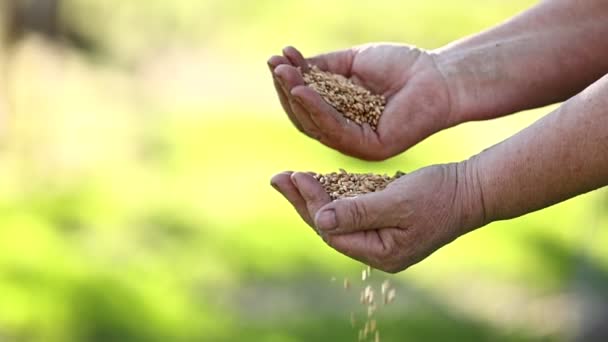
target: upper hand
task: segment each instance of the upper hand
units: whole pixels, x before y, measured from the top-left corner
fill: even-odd
[[[423,50],[405,45],[376,44],[362,46],[321,55],[306,60],[294,47],[285,48],[282,56],[272,56],[268,62],[282,106],[295,126],[302,132],[328,146],[346,154],[368,160],[382,160],[400,153],[437,131],[454,125],[456,121],[452,118],[450,97],[447,85],[435,62],[433,55]],[[387,103],[375,132],[367,123],[362,126],[347,120],[310,88],[306,86],[298,67],[306,71],[309,65],[315,65],[324,70],[343,75],[373,92],[386,96]]]

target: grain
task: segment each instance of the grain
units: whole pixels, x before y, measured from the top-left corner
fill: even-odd
[[[369,285],[367,286],[366,286],[363,292],[363,303],[367,305],[372,305],[374,302],[374,292],[371,286]]]
[[[370,330],[371,332],[375,332],[376,330],[376,321],[375,319],[371,319],[370,322]]]
[[[384,190],[388,184],[402,176],[404,172],[398,172],[392,177],[386,174],[382,175],[369,173],[349,173],[342,169],[340,171],[326,174],[315,174],[314,178],[319,181],[332,200],[353,197],[364,194]]]
[[[390,287],[390,282],[387,280],[386,280],[382,283],[381,288],[381,292],[383,296],[385,295],[387,291]]]
[[[389,304],[393,302],[396,296],[396,293],[394,289],[390,289],[387,294],[386,303]]]
[[[371,273],[371,268],[372,267],[368,266],[366,268],[362,270],[362,281],[364,281],[368,278],[370,277]]]
[[[384,96],[373,94],[367,89],[354,83],[349,79],[341,75],[320,70],[317,66],[311,65],[308,71],[303,74],[303,78],[306,84],[318,93],[328,103],[344,116],[360,125],[366,123],[370,125],[372,129],[376,130],[381,116],[385,108],[386,100]]]
[[[360,301],[365,307],[367,311],[367,315],[358,331],[358,335],[359,341],[369,341],[380,342],[380,333],[377,321],[377,316],[376,312],[381,309],[380,305],[388,305],[393,302],[396,296],[396,291],[389,280],[384,280],[379,287],[380,293],[382,297],[382,303],[375,299],[375,295],[376,293],[373,285],[369,283],[371,272],[371,266],[366,266],[362,271],[362,277],[363,287],[360,293]],[[351,326],[355,327],[357,325],[354,317],[354,313],[351,312]]]
[[[367,308],[367,314],[368,318],[373,316],[373,315],[376,311],[377,307],[375,303],[371,303]]]

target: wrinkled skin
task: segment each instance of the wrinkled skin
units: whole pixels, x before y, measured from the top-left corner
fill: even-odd
[[[336,250],[350,257],[387,272],[398,272],[420,261],[442,246],[452,241],[466,232],[464,227],[475,226],[470,220],[474,215],[466,210],[474,206],[466,205],[465,192],[459,187],[466,183],[460,178],[467,172],[458,172],[463,164],[447,164],[427,167],[393,181],[385,190],[352,198],[336,200],[332,202],[320,183],[307,173],[296,173],[286,172],[273,176],[271,183],[295,208],[305,222],[315,229],[327,244]]]
[[[385,190],[351,199],[331,202],[318,183],[306,173],[281,173],[272,179],[274,186],[292,203],[303,218],[336,250],[383,270],[393,272],[405,269],[457,237],[490,222],[518,217],[601,187],[608,185],[608,114],[608,66],[606,38],[608,31],[608,3],[604,0],[572,1],[543,1],[497,26],[429,52],[403,45],[373,44],[331,53],[305,60],[299,52],[291,47],[269,60],[279,97],[292,122],[303,132],[334,149],[362,159],[381,160],[398,154],[439,130],[468,121],[492,119],[529,109],[566,101],[562,106],[515,135],[462,162],[428,167],[402,177]],[[304,86],[298,66],[305,72],[308,63],[351,78],[355,82],[387,97],[388,102],[375,133],[366,124],[361,127],[346,121],[313,91]]]
[[[325,54],[308,59],[304,59],[298,50],[292,47],[285,48],[282,56],[274,56],[269,59],[268,64],[272,73],[276,90],[283,107],[292,122],[301,132],[342,153],[367,160],[383,160],[402,152],[434,133],[457,123],[452,117],[449,92],[445,80],[439,71],[432,54],[423,50],[405,45],[373,44]],[[387,103],[376,132],[367,124],[361,126],[347,120],[310,88],[304,85],[301,70],[305,72],[311,63],[323,70],[343,75],[375,93],[385,95]]]

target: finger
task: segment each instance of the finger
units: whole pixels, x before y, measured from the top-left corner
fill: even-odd
[[[289,101],[295,117],[298,118],[302,118],[302,126],[304,129],[305,134],[314,139],[319,140],[322,138],[322,134],[319,128],[310,118],[308,112],[304,109],[300,103],[296,101],[292,98],[290,98]]]
[[[267,63],[272,73],[277,66],[284,64],[290,65],[292,63],[286,57],[277,55],[273,55],[267,62]]]
[[[325,240],[328,245],[337,251],[347,256],[367,264],[371,266],[375,266],[376,256],[380,250],[384,248],[377,232],[375,231],[367,231],[363,232],[357,232],[349,234],[327,234]]]
[[[315,91],[309,87],[304,85],[297,85],[292,88],[290,93],[297,102],[301,103],[303,108],[307,110],[313,122],[318,126],[329,132],[334,132],[338,133],[347,122],[346,118],[330,105]]]
[[[340,113],[323,99],[318,93],[306,86],[297,86],[292,89],[291,93],[293,97],[302,107],[309,114],[312,121],[319,130],[321,134],[320,141],[331,147],[348,154],[362,158],[367,159],[368,156],[361,151],[374,151],[368,155],[379,154],[383,147],[377,134],[372,130],[370,126],[365,127],[348,120]]]
[[[385,228],[393,228],[399,226],[400,222],[404,222],[404,215],[409,215],[406,205],[400,204],[402,196],[398,193],[392,192],[388,190],[367,194],[351,198],[337,200],[324,206],[313,216],[315,225],[320,231],[333,234],[343,234]]]
[[[291,100],[291,102],[285,93],[278,80],[273,76],[273,81],[275,89],[279,97],[280,102],[283,109],[294,126],[301,132],[307,134],[306,129],[302,125],[297,119],[295,115],[293,105]]]
[[[280,65],[275,70],[275,75],[279,82],[289,101],[295,120],[299,122],[306,132],[308,134],[314,137],[318,137],[320,131],[316,124],[312,120],[309,113],[306,110],[301,104],[297,103],[290,93],[291,89],[297,86],[301,86],[306,87],[303,78],[297,69],[290,65]]]
[[[295,48],[291,46],[289,46],[283,49],[283,55],[290,61],[293,66],[300,67],[303,73],[304,73],[308,72],[309,67],[308,63],[300,52]]]
[[[274,69],[278,66],[282,64],[289,64],[289,60],[282,56],[272,56],[267,62],[269,68],[271,72],[273,79],[273,83],[283,109],[294,126],[301,132],[305,133],[303,127],[297,120],[294,114],[288,99],[287,95],[276,78],[274,74]]]
[[[274,71],[274,75],[278,78],[281,84],[284,88],[285,93],[289,96],[292,88],[299,86],[305,86],[304,80],[299,70],[295,67],[290,65],[283,64],[276,67]]]
[[[306,63],[310,65],[317,65],[321,70],[328,71],[350,77],[352,73],[352,68],[356,51],[353,49],[346,49],[338,51],[322,54],[306,59]]]
[[[331,199],[322,186],[313,176],[307,173],[297,172],[291,175],[291,178],[295,185],[306,202],[306,205],[310,218],[314,218],[318,210],[325,205],[331,202]],[[314,220],[313,225],[314,227]]]
[[[285,197],[294,207],[298,213],[307,224],[314,228],[314,223],[310,215],[307,207],[306,202],[295,185],[293,183],[291,179],[292,172],[287,171],[278,174],[272,177],[271,181],[271,185]]]

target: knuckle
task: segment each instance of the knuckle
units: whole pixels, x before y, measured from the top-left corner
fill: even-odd
[[[398,273],[404,269],[401,265],[397,264],[388,264],[383,271],[388,272],[386,273],[394,274]]]
[[[374,267],[382,271],[387,273],[394,274],[400,271],[400,269],[398,265],[391,261],[385,260],[375,260],[370,263],[374,265]]]
[[[369,256],[372,262],[380,266],[378,267],[384,271],[385,271],[389,269],[391,265],[391,261],[393,257],[393,251],[388,248],[384,247],[379,250],[375,252],[371,255]]]
[[[378,145],[372,149],[368,149],[364,148],[361,156],[364,160],[371,161],[383,161],[388,159],[395,155],[386,145],[382,144],[375,144],[375,142],[369,142],[364,146],[373,146]]]
[[[386,160],[389,157],[385,157],[383,154],[375,152],[371,152],[363,155],[363,158],[368,161],[372,161],[377,162]]]
[[[379,250],[373,255],[373,259],[375,264],[379,265],[378,268],[385,272],[393,274],[401,271],[405,269],[404,264],[394,247],[387,246]]]
[[[394,255],[391,254],[391,258],[383,259],[381,263],[380,261],[381,269],[382,271],[393,274],[400,272],[406,268],[404,265],[403,261],[402,261]]]
[[[307,134],[309,137],[315,140],[321,140],[321,139],[323,136],[320,132],[316,131],[309,131]]]
[[[382,248],[378,249],[374,256],[379,263],[385,264],[389,262],[394,256],[394,249],[389,246],[385,245]]]
[[[317,140],[321,137],[321,133],[309,123],[304,120],[302,120],[301,125],[301,130],[304,134],[313,139]]]
[[[351,200],[351,204],[349,207],[349,212],[351,219],[351,224],[355,227],[361,227],[365,221],[368,214],[366,206],[363,202],[355,200]]]
[[[308,135],[308,134],[303,128],[299,122],[294,118],[291,118],[290,116],[290,120],[295,128],[301,133]]]
[[[326,244],[330,247],[341,253],[350,257],[352,257],[352,251],[351,247],[347,245],[345,246],[339,246],[336,242],[336,238],[334,235],[330,234],[322,234],[323,239]]]
[[[314,204],[319,202],[322,200],[320,195],[318,193],[314,192],[306,192],[306,196],[303,192],[303,196],[305,196],[308,203],[310,205],[314,205]],[[316,213],[317,212],[313,213],[316,214]]]
[[[305,135],[308,135],[308,133],[303,129],[301,125],[297,124],[294,123],[294,125],[299,132]]]

